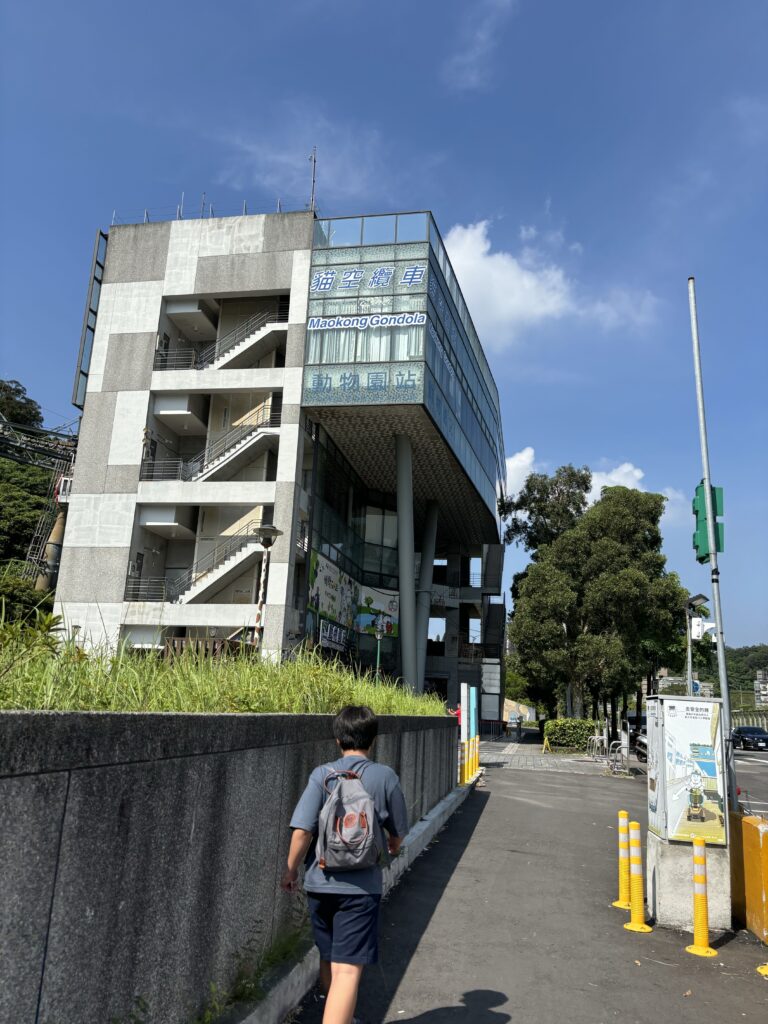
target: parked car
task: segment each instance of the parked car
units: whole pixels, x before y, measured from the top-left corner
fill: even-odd
[[[757,750],[768,750],[768,733],[764,728],[753,726],[738,726],[732,730],[732,740],[734,748]]]
[[[647,737],[646,733],[639,733],[635,740],[635,753],[638,760],[646,763],[648,758],[647,749]]]

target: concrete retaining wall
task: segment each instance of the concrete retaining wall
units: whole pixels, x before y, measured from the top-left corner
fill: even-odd
[[[295,903],[277,890],[287,846],[289,816],[312,767],[335,756],[330,716],[28,713],[0,713],[0,1004],[0,1020],[23,1024],[98,1024],[127,1019],[138,998],[147,1002],[147,1024],[188,1024],[199,1013],[213,984],[225,989],[232,983],[240,956],[257,957],[291,926]],[[376,759],[391,765],[401,776],[412,827],[455,787],[457,742],[454,718],[382,718]]]

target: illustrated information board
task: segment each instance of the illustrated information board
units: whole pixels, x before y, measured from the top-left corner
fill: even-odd
[[[673,697],[648,699],[648,785],[649,829],[662,837],[674,841],[690,842],[697,837],[704,838],[709,845],[727,845],[725,773],[721,709],[720,701]]]

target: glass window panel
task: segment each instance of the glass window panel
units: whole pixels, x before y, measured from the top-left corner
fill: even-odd
[[[330,245],[335,248],[347,246],[357,246],[361,244],[362,218],[345,218],[332,221],[330,225]]]
[[[335,265],[344,264],[349,264],[351,269],[359,266],[361,250],[357,247],[353,248],[348,248],[343,248],[333,249],[327,251],[327,263]],[[338,272],[341,273],[341,267]]]
[[[366,513],[365,540],[367,544],[381,544],[383,525],[383,514],[382,510],[371,506],[367,506]]]
[[[354,362],[356,330],[352,329],[341,329],[322,332],[325,336],[323,351],[323,363],[345,363]]]
[[[389,328],[370,327],[359,332],[357,362],[384,362],[389,360],[389,348],[390,332]]]
[[[359,255],[361,262],[370,263],[377,263],[382,266],[392,266],[396,257],[397,247],[393,244],[387,245],[379,244],[377,245],[368,245],[360,250]]]
[[[427,297],[425,293],[422,294],[400,295],[394,297],[394,310],[399,312],[404,311],[423,311],[427,309]]]
[[[381,244],[395,241],[395,224],[396,220],[395,216],[376,216],[364,218],[363,229],[363,245]]]
[[[95,329],[96,323],[96,313],[90,310],[87,317],[87,322],[88,326]]]
[[[315,222],[314,231],[314,246],[317,248],[324,248],[328,246],[329,226],[329,220],[319,220]]]
[[[96,310],[98,309],[100,294],[100,283],[93,278],[89,304],[89,309]]]
[[[418,326],[393,328],[392,359],[398,361],[413,359],[421,359],[423,351],[423,328]]]
[[[397,242],[412,242],[427,240],[427,214],[423,213],[399,215],[397,218]]]
[[[74,404],[78,407],[82,408],[84,404],[86,390],[88,377],[86,373],[80,373],[77,386],[76,398]]]
[[[84,370],[88,370],[90,365],[93,344],[94,336],[94,332],[92,328],[88,327],[85,332],[82,357],[81,362],[81,366]]]
[[[307,352],[307,362],[311,364],[317,364],[321,362],[323,332],[317,331],[308,331]]]
[[[383,545],[388,548],[396,548],[397,544],[397,518],[396,513],[387,511],[384,515],[383,534]],[[387,557],[385,553],[383,571],[388,572],[396,567],[387,564]]]

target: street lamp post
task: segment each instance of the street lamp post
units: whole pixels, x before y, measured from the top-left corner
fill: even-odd
[[[688,599],[686,603],[686,626],[687,648],[687,695],[693,696],[692,648],[692,620],[694,611],[708,602],[708,598],[704,595],[698,594]]]
[[[270,549],[274,541],[283,532],[271,525],[263,525],[258,528],[257,535],[264,552],[261,567],[259,592],[257,605],[256,628],[256,634],[258,638],[258,644],[257,648],[261,653],[263,644],[264,625]]]
[[[707,541],[716,627],[718,671],[721,692],[723,727],[725,742],[729,794],[732,807],[738,807],[735,768],[731,750],[731,720],[730,697],[725,656],[725,644],[720,592],[720,578],[717,557],[716,522],[711,481],[700,350],[694,278],[688,278],[688,289],[699,429],[707,526]]]
[[[384,634],[384,630],[382,626],[381,616],[377,616],[375,623],[375,635],[377,644],[376,655],[376,664],[375,677],[377,681],[380,679],[380,662],[381,644]]]

